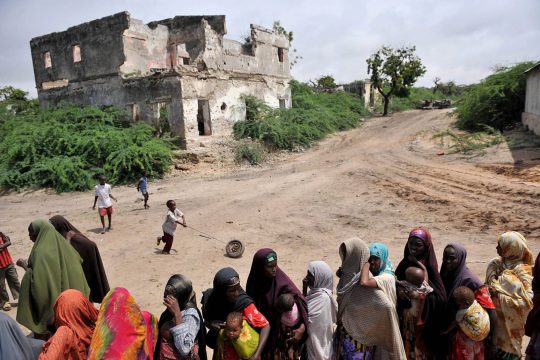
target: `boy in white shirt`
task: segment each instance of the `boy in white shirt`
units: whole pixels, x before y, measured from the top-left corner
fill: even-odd
[[[184,214],[180,210],[176,208],[176,204],[174,200],[168,200],[166,204],[168,209],[164,222],[162,226],[164,236],[156,238],[158,247],[162,240],[165,244],[163,249],[162,254],[170,254],[170,250],[174,239],[174,233],[177,227],[177,223],[185,227],[187,226]],[[178,221],[181,217],[182,222]]]
[[[111,218],[113,211],[112,203],[111,199],[115,200],[117,203],[117,199],[112,195],[112,189],[111,185],[106,183],[106,177],[100,174],[99,178],[99,184],[95,186],[95,197],[93,207],[95,211],[96,201],[98,205],[98,213],[99,213],[102,226],[101,234],[104,234],[106,230],[105,225],[104,216],[107,215],[108,219],[108,230],[112,230],[111,223]]]

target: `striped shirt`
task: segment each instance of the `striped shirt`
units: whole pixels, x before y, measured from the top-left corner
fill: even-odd
[[[4,250],[0,250],[0,269],[2,269],[13,263],[13,261],[7,248],[2,249]],[[6,238],[4,234],[0,232],[0,245],[4,244],[6,240]]]

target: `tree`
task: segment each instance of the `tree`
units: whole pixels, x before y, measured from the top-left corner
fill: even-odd
[[[28,99],[28,93],[20,89],[15,88],[11,86],[0,87],[0,108],[10,111],[14,113],[18,113],[31,108],[35,108],[40,105],[36,99]]]
[[[337,85],[333,76],[329,75],[319,77],[314,84],[317,88],[326,89],[333,89],[337,87]]]
[[[292,47],[292,42],[294,38],[294,35],[292,31],[288,31],[281,25],[280,21],[274,21],[273,25],[273,29],[275,33],[282,35],[284,35],[289,41],[290,46],[289,51],[289,60],[291,70],[292,68],[302,57],[297,54],[297,49]]]
[[[371,73],[371,82],[382,96],[384,100],[384,107],[383,116],[387,116],[389,102],[392,96],[407,97],[410,88],[416,81],[421,76],[426,72],[426,68],[423,66],[419,57],[415,55],[415,47],[405,47],[394,49],[388,46],[383,46],[366,61],[368,65],[368,74]]]

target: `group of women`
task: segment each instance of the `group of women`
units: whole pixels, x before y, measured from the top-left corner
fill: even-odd
[[[540,359],[540,254],[536,261],[533,278],[532,255],[523,236],[516,232],[503,233],[497,241],[497,256],[488,265],[485,282],[481,280],[467,268],[465,247],[452,242],[445,247],[440,270],[429,230],[419,227],[410,232],[402,259],[394,270],[387,246],[381,243],[367,244],[358,238],[347,239],[338,247],[342,265],[335,274],[340,278],[334,295],[334,273],[324,261],[309,262],[301,291],[278,265],[278,253],[267,248],[256,251],[244,291],[239,274],[233,268],[223,268],[215,274],[212,288],[204,291],[199,309],[191,281],[184,275],[174,274],[166,284],[163,297],[164,310],[159,319],[139,308],[130,293],[125,288],[116,288],[110,291],[97,248],[64,218],[56,217],[49,222],[37,220],[29,226],[29,236],[35,243],[27,263],[20,263],[26,268],[16,320],[47,341],[25,337],[12,319],[0,313],[0,359],[194,359],[207,360],[206,346],[214,349],[212,358],[220,360],[239,359],[234,349],[226,344],[220,334],[230,313],[240,312],[243,318],[259,335],[258,347],[250,359],[277,360],[300,357],[314,360],[339,359],[349,360],[364,359],[520,359],[523,335],[532,337],[526,352],[528,360]],[[490,334],[484,341],[473,341],[459,329],[449,333],[444,331],[458,310],[451,297],[456,289],[465,286],[472,290],[476,300],[489,314]],[[426,269],[428,292],[420,312],[409,312],[414,298],[403,282],[410,266]],[[297,324],[291,329],[283,326],[278,300],[284,293],[294,297]],[[92,302],[102,303],[97,311]],[[292,343],[296,352],[289,352]]]

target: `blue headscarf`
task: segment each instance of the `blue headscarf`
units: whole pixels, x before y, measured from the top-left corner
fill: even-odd
[[[369,246],[370,256],[374,256],[379,258],[381,260],[381,264],[380,268],[379,273],[373,275],[378,275],[383,273],[387,273],[393,275],[394,275],[394,269],[392,264],[388,257],[389,254],[388,247],[382,243],[371,243]]]

